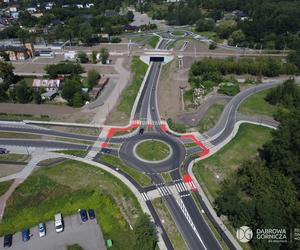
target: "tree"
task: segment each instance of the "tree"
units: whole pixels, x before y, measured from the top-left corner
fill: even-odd
[[[4,61],[10,61],[9,56],[6,52],[2,51],[0,53],[0,58],[3,58]]]
[[[91,42],[93,35],[93,29],[89,22],[88,24],[87,22],[82,24],[79,27],[79,38],[84,44],[88,44],[88,46]]]
[[[100,53],[101,62],[102,64],[106,64],[107,61],[109,57],[109,52],[107,48],[101,48]]]
[[[4,102],[7,101],[8,97],[4,87],[3,85],[0,85],[0,102]]]
[[[132,11],[128,11],[126,15],[127,18],[129,22],[133,22],[134,20],[134,13]]]
[[[65,81],[63,85],[62,94],[61,92],[62,97],[68,101],[69,105],[73,105],[73,100],[75,93],[80,92],[81,92],[81,83],[78,81],[74,79],[69,79]]]
[[[79,52],[78,52],[77,56],[81,64],[82,63],[88,63],[89,61],[89,59],[86,53],[81,51]]]
[[[92,54],[91,59],[92,63],[96,64],[97,62],[97,52],[96,51],[92,51]]]
[[[207,19],[201,19],[196,22],[196,30],[200,32],[205,31],[210,31],[214,30],[215,26],[215,22],[214,20],[210,18],[205,18]]]
[[[84,97],[81,91],[79,91],[74,94],[72,102],[72,106],[76,107],[80,107],[84,105],[84,101],[85,101]]]
[[[134,249],[137,250],[143,249],[146,250],[154,250],[158,239],[157,238],[157,233],[154,225],[151,221],[149,215],[145,214],[141,214],[138,218],[136,223],[134,227],[134,232],[135,242]]]
[[[298,68],[299,70],[300,68],[300,45],[299,48],[298,48],[294,51],[290,51],[288,55],[288,61],[291,63],[295,64]]]
[[[30,37],[30,33],[27,31],[23,29],[19,29],[17,32],[17,36],[20,41],[24,44],[27,42]]]
[[[240,45],[246,40],[246,37],[242,30],[238,30],[234,31],[229,37],[228,40],[228,44],[233,46]]]
[[[16,98],[18,102],[23,103],[27,103],[31,101],[33,96],[33,89],[31,87],[27,86],[26,82],[23,80],[17,84],[15,88],[16,88]]]
[[[7,87],[11,84],[14,84],[16,80],[16,78],[13,72],[14,68],[12,64],[6,62],[0,61],[0,78],[4,79],[3,80],[3,84]]]
[[[63,30],[63,31],[62,35],[64,39],[69,40],[70,44],[71,45],[72,45],[73,37],[74,39],[74,34],[73,30],[69,27],[65,27]]]
[[[100,74],[95,70],[90,70],[89,72],[88,70],[87,80],[87,84],[89,89],[92,89],[96,84],[98,79],[100,78]]]
[[[64,74],[68,74],[77,75],[85,72],[84,71],[84,70],[80,64],[70,63],[62,63],[54,64],[50,64],[45,67],[45,70],[50,77],[53,78],[57,77],[57,75]]]

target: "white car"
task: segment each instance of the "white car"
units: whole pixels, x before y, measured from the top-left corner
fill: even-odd
[[[39,235],[40,238],[45,236],[46,234],[46,228],[45,223],[39,223],[38,227]]]
[[[59,212],[59,214],[56,214],[55,217],[55,229],[57,233],[63,232],[64,228],[62,216]]]

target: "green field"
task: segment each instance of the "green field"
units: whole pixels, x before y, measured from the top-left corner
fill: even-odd
[[[129,39],[133,42],[137,42],[137,43],[141,42],[147,44],[152,48],[155,48],[159,40],[159,37],[154,35],[152,36],[140,36],[132,37]]]
[[[2,196],[9,188],[13,182],[13,180],[9,180],[9,181],[0,182],[0,196]]]
[[[87,155],[87,151],[81,150],[57,150],[53,152],[60,153],[70,155],[81,157],[85,157]]]
[[[152,201],[153,206],[157,212],[161,220],[164,220],[164,227],[170,239],[175,250],[183,250],[187,249],[187,247],[182,237],[167,208],[161,198],[157,198]]]
[[[277,107],[268,103],[265,99],[266,95],[269,93],[270,89],[266,89],[266,90],[261,91],[249,97],[241,103],[240,107],[239,108],[239,112],[249,115],[255,114],[271,116],[276,112],[277,108]]]
[[[0,235],[11,232],[19,231],[26,227],[36,226],[39,222],[53,220],[53,215],[59,212],[65,216],[76,213],[79,208],[91,208],[95,209],[97,219],[100,225],[105,239],[112,239],[114,243],[113,249],[132,249],[134,243],[133,234],[129,227],[129,223],[133,226],[137,217],[142,211],[136,198],[126,185],[110,174],[96,167],[77,161],[69,160],[52,167],[43,167],[36,170],[20,185],[9,199],[6,208],[3,219],[0,223]]]
[[[40,139],[41,137],[41,135],[32,134],[28,133],[23,133],[7,132],[0,132],[0,138],[17,138],[36,139]]]
[[[29,114],[22,114],[4,113],[0,113],[0,120],[13,121],[31,120],[35,120],[48,121],[50,120],[49,116],[47,115],[34,116]]]
[[[128,116],[130,116],[131,111],[136,97],[142,83],[147,70],[148,66],[137,57],[134,57],[132,62],[131,69],[131,70],[133,74],[133,79],[131,84],[126,88],[121,97],[121,100],[117,107],[117,111],[121,112],[127,115]]]
[[[156,140],[147,140],[142,142],[137,146],[136,151],[137,155],[142,158],[149,161],[156,161],[165,159],[170,153],[169,147],[164,143]]]
[[[227,178],[239,167],[242,162],[255,157],[257,153],[257,149],[261,147],[264,143],[271,139],[271,129],[264,127],[256,125],[248,124],[242,124],[239,129],[237,135],[226,145],[219,151],[210,157],[199,162],[194,165],[193,171],[199,183],[203,185],[205,191],[209,193],[211,199],[215,199],[220,189],[220,183],[222,179]],[[215,176],[219,175],[219,179]]]
[[[0,156],[0,160],[11,161],[17,161],[24,162],[29,160],[31,156],[23,154],[18,154],[10,153],[8,154],[1,154]]]
[[[67,250],[84,250],[80,245],[76,244],[68,246],[67,245]]]
[[[223,111],[224,107],[224,105],[222,104],[213,104],[205,114],[198,124],[199,132],[201,132],[202,133],[207,131],[213,127],[217,122]]]
[[[138,171],[133,168],[127,166],[118,158],[114,156],[108,155],[102,155],[101,158],[101,160],[114,166],[120,169],[128,174],[132,177],[142,186],[147,186],[151,184],[151,180],[149,177]]]
[[[181,36],[185,35],[185,32],[181,31],[172,31],[171,34],[175,36]]]

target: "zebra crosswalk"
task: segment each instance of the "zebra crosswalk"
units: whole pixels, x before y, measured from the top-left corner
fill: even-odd
[[[149,197],[146,192],[141,193],[142,196],[145,201],[151,200],[149,198]]]
[[[188,191],[187,187],[185,185],[182,181],[175,183],[175,186],[178,192],[179,193],[183,192]]]
[[[162,197],[165,196],[171,195],[172,193],[170,189],[166,186],[165,187],[164,183],[158,183],[160,184],[156,184],[157,189],[159,193]]]

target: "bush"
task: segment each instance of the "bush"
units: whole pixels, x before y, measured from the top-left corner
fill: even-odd
[[[80,74],[85,72],[81,65],[80,64],[72,63],[68,62],[70,63],[61,63],[49,65],[48,64],[45,68],[45,70],[50,77],[52,78],[56,78],[58,76],[56,75],[67,74]]]
[[[110,43],[120,43],[121,42],[121,38],[119,37],[112,37],[110,41],[112,42]]]
[[[214,42],[213,42],[209,44],[209,49],[211,50],[215,50],[217,48],[217,44]]]
[[[234,96],[240,92],[240,88],[238,84],[236,84],[230,85],[226,84],[221,86],[220,87],[218,91],[220,93],[230,96]]]

